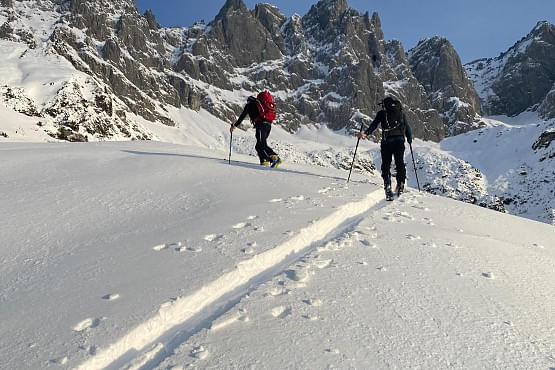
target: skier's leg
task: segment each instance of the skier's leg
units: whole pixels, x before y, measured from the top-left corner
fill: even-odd
[[[405,151],[404,139],[396,141],[393,149],[393,153],[396,167],[396,179],[398,188],[402,192],[404,188],[404,184],[406,179],[406,166],[404,162],[404,149]]]
[[[390,170],[392,159],[392,155],[391,144],[386,141],[381,141],[381,154],[382,162],[381,169],[382,177],[384,181],[384,188],[391,188],[391,175]]]
[[[255,149],[259,158],[261,164],[262,164],[266,161],[270,162],[267,156],[264,151],[265,147],[265,139],[261,125],[258,123],[255,127],[256,131],[255,133],[257,142],[256,143]]]
[[[265,139],[264,141],[266,146],[265,151],[267,154],[267,155],[271,157],[277,155],[272,148],[269,147],[267,143],[267,138],[269,137],[271,130],[271,124],[266,122],[264,122],[265,126]]]

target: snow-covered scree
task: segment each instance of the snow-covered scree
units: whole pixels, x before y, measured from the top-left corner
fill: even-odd
[[[456,157],[467,161],[479,170],[484,179],[486,193],[499,198],[504,204],[505,211],[514,214],[555,225],[555,148],[552,142],[547,141],[544,145],[537,145],[542,134],[553,130],[555,126],[555,120],[545,121],[538,118],[536,114],[530,113],[525,113],[516,118],[498,117],[500,121],[490,119],[494,126],[446,139],[440,143],[440,148]]]
[[[52,144],[3,143],[0,186],[2,220],[1,275],[0,368],[20,369],[53,368],[120,368],[133,369],[278,367],[282,368],[365,367],[485,367],[546,368],[555,367],[553,320],[555,289],[551,280],[555,264],[555,232],[551,226],[411,190],[392,203],[383,202],[378,177],[355,173],[349,185],[345,184],[346,171],[290,164],[278,171],[258,166],[252,157],[235,154],[229,166],[226,152],[151,142]]]

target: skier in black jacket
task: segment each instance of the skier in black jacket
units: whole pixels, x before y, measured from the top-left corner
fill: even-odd
[[[371,134],[380,124],[382,129],[381,152],[382,161],[381,170],[384,181],[384,187],[387,199],[392,199],[393,193],[391,189],[391,176],[390,169],[393,155],[395,161],[396,169],[396,180],[397,182],[395,191],[399,196],[404,190],[404,186],[406,178],[406,167],[404,162],[405,136],[410,145],[412,142],[412,133],[411,128],[402,109],[400,102],[392,97],[386,97],[383,101],[384,109],[380,110],[371,124],[364,132],[359,133],[358,137],[363,138]]]
[[[268,146],[267,139],[271,131],[271,122],[260,118],[261,116],[259,108],[259,103],[255,97],[249,96],[243,111],[235,123],[230,126],[230,133],[245,119],[247,113],[251,121],[254,125],[256,132],[256,138],[257,142],[255,148],[262,166],[271,166],[275,168],[281,163],[281,160],[274,150]]]

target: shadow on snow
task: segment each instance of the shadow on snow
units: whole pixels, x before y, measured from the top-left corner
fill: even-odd
[[[262,171],[276,171],[308,176],[313,176],[321,178],[328,178],[334,180],[346,182],[346,178],[326,175],[320,175],[304,171],[280,168],[276,169],[259,165],[260,164],[245,162],[243,161],[231,160],[230,165],[235,166]],[[183,157],[195,159],[211,160],[216,161],[222,164],[228,165],[228,160],[219,158],[179,153],[155,152],[148,152],[133,150],[123,150],[123,152],[136,155],[157,156],[168,156]],[[365,183],[369,180],[359,181],[350,180],[354,183]]]

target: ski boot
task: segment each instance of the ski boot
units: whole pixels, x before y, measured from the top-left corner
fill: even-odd
[[[404,182],[398,182],[396,186],[395,192],[399,197],[404,191]]]
[[[282,161],[278,155],[271,155],[270,158],[271,158],[271,162],[270,167],[273,168],[278,168],[278,167],[282,162]]]
[[[262,161],[260,164],[261,166],[268,167],[270,166],[270,162],[268,161]]]
[[[391,184],[387,184],[384,189],[385,191],[385,196],[387,201],[392,201],[394,195],[391,188]]]

